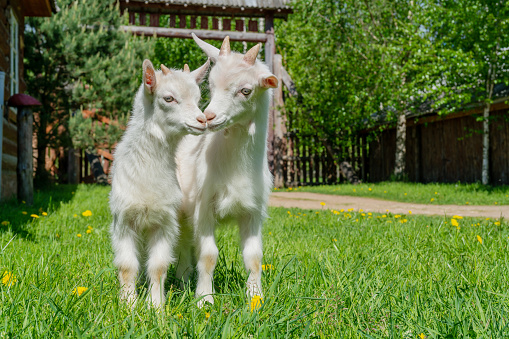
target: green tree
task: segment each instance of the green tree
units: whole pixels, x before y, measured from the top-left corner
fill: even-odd
[[[443,24],[437,29],[437,36],[441,37],[442,42],[469,56],[471,65],[466,72],[459,73],[454,81],[469,84],[470,100],[464,101],[465,105],[471,101],[479,102],[484,104],[482,120],[483,124],[482,177],[482,183],[486,185],[489,181],[489,136],[490,108],[494,98],[494,86],[499,83],[509,84],[509,69],[507,63],[509,59],[509,2],[497,0],[477,0],[449,1],[440,1],[441,6],[436,14],[439,19]]]
[[[60,11],[49,18],[28,18],[25,36],[25,48],[26,80],[29,94],[40,100],[42,104],[35,127],[37,134],[37,164],[36,179],[43,179],[47,176],[44,170],[44,153],[47,147],[71,146],[71,137],[68,124],[72,112],[75,116],[80,114],[82,109],[97,109],[107,116],[127,115],[132,104],[132,98],[138,86],[138,75],[143,58],[149,56],[151,51],[150,40],[131,37],[129,33],[122,32],[118,28],[125,18],[121,17],[118,5],[113,2],[96,0],[56,0]],[[75,128],[74,133],[85,133],[86,129]],[[74,139],[87,139],[82,136],[76,135]]]

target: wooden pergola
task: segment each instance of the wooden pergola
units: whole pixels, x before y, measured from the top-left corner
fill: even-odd
[[[121,28],[138,35],[179,38],[191,38],[191,31],[201,39],[222,40],[228,35],[232,41],[261,42],[265,44],[265,61],[272,70],[275,52],[274,29],[274,18],[285,19],[292,11],[289,5],[290,0],[146,0],[120,0],[120,7],[122,11],[128,10],[129,16],[129,25]],[[165,15],[163,23],[161,15]]]
[[[275,55],[274,19],[287,19],[288,15],[292,13],[289,0],[138,0],[120,0],[120,7],[122,12],[127,11],[129,16],[129,25],[120,28],[137,35],[177,38],[191,38],[192,32],[202,39],[222,40],[228,35],[232,41],[259,42],[264,43],[265,62],[276,76],[281,80],[279,88],[275,90],[270,115],[270,125],[275,127],[269,129],[269,162],[275,177],[275,187],[283,187],[285,182],[283,175],[283,159],[286,155],[286,132],[282,86],[284,84],[289,90],[290,95],[296,95],[295,87],[288,74],[283,67],[281,55]]]

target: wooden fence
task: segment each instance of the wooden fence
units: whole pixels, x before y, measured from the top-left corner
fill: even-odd
[[[418,119],[414,118],[407,121],[406,160],[406,172],[410,181],[423,183],[438,182],[453,183],[457,182],[472,183],[481,181],[482,163],[482,122],[476,120],[480,110],[467,112],[461,112],[443,117],[434,116]],[[493,105],[491,115],[490,132],[489,171],[490,183],[494,185],[509,185],[509,121],[508,106],[504,104]],[[369,149],[369,180],[373,182],[388,180],[393,172],[395,161],[396,130],[392,128],[382,132],[368,145]]]

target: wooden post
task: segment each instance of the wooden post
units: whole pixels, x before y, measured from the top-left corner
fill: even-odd
[[[273,105],[272,109],[274,113],[273,115],[274,119],[273,123],[274,129],[273,149],[274,159],[274,183],[275,187],[280,188],[284,186],[283,165],[283,158],[286,153],[286,123],[284,113],[284,107],[283,92],[282,88],[283,84],[281,80],[282,76],[282,56],[278,54],[274,56],[273,74],[279,79],[278,86],[274,91],[273,100]]]
[[[17,165],[18,195],[18,201],[25,201],[27,205],[33,205],[33,151],[32,147],[33,133],[33,116],[31,107],[19,107],[17,119],[18,126],[17,130],[18,144],[18,161]]]
[[[79,170],[80,165],[79,156],[79,150],[72,148],[70,148],[68,152],[68,184],[78,184],[79,182],[79,175],[80,177]]]
[[[265,44],[265,62],[269,67],[270,70],[273,71],[273,57],[275,53],[274,25],[273,15],[274,14],[270,13],[265,16],[265,32],[267,35],[267,40]]]
[[[17,153],[18,157],[16,170],[17,174],[17,183],[18,201],[24,201],[29,205],[33,205],[33,148],[32,144],[33,140],[33,121],[32,106],[41,106],[40,102],[32,97],[24,94],[15,94],[8,99],[8,106],[14,107],[18,107],[17,124],[18,122],[17,131],[18,144]]]

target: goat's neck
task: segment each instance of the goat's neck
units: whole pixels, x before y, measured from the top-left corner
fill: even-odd
[[[268,103],[263,102],[256,106],[256,111],[251,120],[239,122],[231,126],[221,133],[219,133],[224,147],[228,150],[225,154],[230,154],[229,158],[235,158],[230,156],[232,153],[236,154],[247,160],[258,161],[255,159],[265,159],[267,151],[266,145],[268,126]]]

